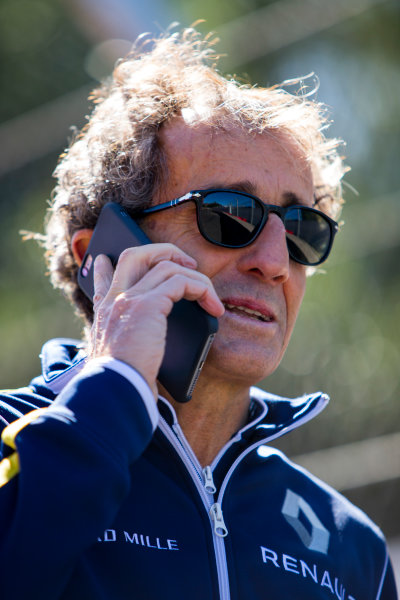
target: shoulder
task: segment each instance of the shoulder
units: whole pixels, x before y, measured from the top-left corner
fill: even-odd
[[[266,481],[265,488],[261,496],[268,494],[273,515],[272,523],[269,528],[275,527],[279,535],[274,546],[265,546],[282,569],[288,556],[298,565],[302,564],[313,570],[319,570],[321,576],[326,571],[334,587],[335,578],[346,583],[346,587],[353,590],[354,597],[369,598],[372,591],[380,590],[390,567],[386,541],[379,527],[361,510],[353,504],[343,495],[302,467],[290,460],[281,452],[268,446],[261,446],[257,452],[258,462],[265,463],[263,477]],[[362,588],[362,592],[354,593]]]
[[[19,389],[14,389],[0,390],[0,431],[9,424],[30,412],[39,408],[43,408],[49,406],[53,400],[52,395],[44,395],[27,386]]]
[[[303,467],[294,462],[278,450],[262,445],[257,451],[260,456],[269,456],[275,461],[282,475],[283,480],[289,481],[294,489],[287,495],[289,499],[286,504],[297,503],[300,511],[305,508],[308,498],[314,508],[323,515],[327,515],[337,531],[343,535],[350,527],[362,534],[373,536],[377,541],[384,542],[384,537],[378,526],[360,509],[348,500],[345,496]],[[304,501],[295,500],[296,492],[298,497],[304,497]]]

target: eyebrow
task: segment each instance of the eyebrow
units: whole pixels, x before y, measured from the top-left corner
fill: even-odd
[[[228,189],[234,191],[238,191],[256,196],[258,197],[257,193],[257,189],[255,185],[251,181],[247,180],[237,181],[238,182],[228,183],[220,182],[210,185],[209,189]]]
[[[216,189],[221,188],[228,189],[245,193],[250,194],[259,198],[257,187],[251,181],[247,180],[242,180],[234,183],[224,184],[220,182],[210,186],[210,189],[214,188]],[[305,205],[305,202],[300,199],[294,192],[285,192],[282,194],[283,202],[283,206]],[[269,199],[266,199],[265,203],[269,203]]]
[[[300,199],[295,193],[291,192],[284,192],[283,195],[284,201],[284,206],[305,205],[305,202]]]
[[[326,186],[320,185],[315,188],[315,190],[313,200],[314,200],[313,205],[318,207],[318,204],[323,201],[326,200],[331,202],[334,201],[334,197],[330,190],[327,190]]]

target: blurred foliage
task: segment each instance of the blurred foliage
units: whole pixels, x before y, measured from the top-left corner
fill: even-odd
[[[359,192],[346,191],[348,202],[343,213],[345,223],[325,273],[317,273],[309,281],[307,294],[292,342],[279,370],[263,385],[274,393],[293,396],[320,389],[332,395],[331,405],[314,424],[307,425],[280,443],[285,450],[293,454],[375,436],[400,429],[399,374],[400,289],[399,266],[400,216],[400,182],[398,160],[400,153],[400,4],[395,0],[388,0],[358,15],[259,58],[239,68],[251,82],[266,85],[315,71],[321,80],[317,98],[328,105],[334,123],[329,133],[347,141],[346,153],[352,169],[345,180]],[[6,174],[0,184],[2,223],[0,277],[0,329],[2,340],[0,371],[2,386],[8,387],[25,384],[39,369],[37,356],[42,343],[51,336],[79,336],[79,326],[63,299],[51,289],[46,279],[41,251],[34,242],[21,243],[19,229],[41,231],[46,202],[52,187],[51,174],[63,145],[54,152]],[[0,121],[4,122],[92,81],[85,69],[88,55],[93,52],[94,40],[85,34],[77,13],[66,9],[67,5],[53,0],[2,0],[0,11],[1,86],[3,90]],[[214,29],[269,3],[264,0],[202,0],[201,9],[197,0],[170,0],[172,8],[182,14],[181,23],[186,26],[199,18],[208,19],[202,30]],[[235,72],[237,67],[224,58],[226,72]],[[84,112],[74,125],[82,125]],[[253,43],[250,30],[247,43]],[[157,21],[157,15],[150,15],[150,20]]]
[[[34,242],[21,243],[20,229],[42,231],[44,213],[53,183],[51,176],[58,156],[67,140],[53,154],[29,163],[21,169],[5,174],[0,183],[0,204],[2,219],[0,278],[0,329],[2,340],[0,367],[2,386],[8,387],[22,384],[38,370],[38,354],[42,343],[49,337],[65,335],[79,335],[79,329],[59,295],[50,288],[45,276],[43,254]],[[3,91],[0,112],[0,122],[7,121],[82,85],[90,79],[81,66],[90,47],[87,40],[79,33],[60,3],[49,0],[2,0],[0,7],[0,49],[1,55],[0,84]],[[6,157],[8,147],[2,146],[1,153]]]
[[[49,0],[3,0],[0,4],[0,52],[2,59],[0,74],[1,89],[7,91],[2,96],[0,112],[0,120],[4,121],[60,95],[87,81],[87,75],[82,69],[82,63],[88,50],[88,42],[78,32],[63,9],[63,4]]]

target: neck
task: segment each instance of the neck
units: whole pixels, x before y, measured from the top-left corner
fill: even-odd
[[[203,467],[209,465],[217,455],[220,450],[239,429],[244,426],[247,420],[250,401],[249,388],[241,386],[229,385],[224,382],[217,382],[214,377],[210,383],[203,372],[197,383],[192,399],[186,403],[178,403],[162,390],[162,394],[169,399],[175,410],[181,427],[192,449]]]

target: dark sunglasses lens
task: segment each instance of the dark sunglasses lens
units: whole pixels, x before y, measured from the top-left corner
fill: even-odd
[[[209,241],[228,247],[241,247],[251,243],[259,231],[263,216],[263,208],[261,203],[252,197],[235,192],[225,191],[217,191],[208,193],[199,207],[199,227],[201,232]],[[317,265],[325,259],[330,248],[332,237],[332,230],[329,222],[321,213],[302,207],[290,209],[286,212],[284,222],[289,253],[292,259],[306,265]]]
[[[215,243],[230,247],[239,247],[247,244],[252,241],[257,232],[262,219],[262,209],[259,203],[250,197],[233,192],[228,192],[219,191],[210,193],[205,197],[199,210],[199,226],[202,233],[211,241]]]
[[[319,264],[325,257],[330,247],[332,234],[330,223],[320,213],[302,208],[294,208],[287,211],[284,223],[285,223],[287,243],[289,252],[292,258],[297,261],[310,266]]]

